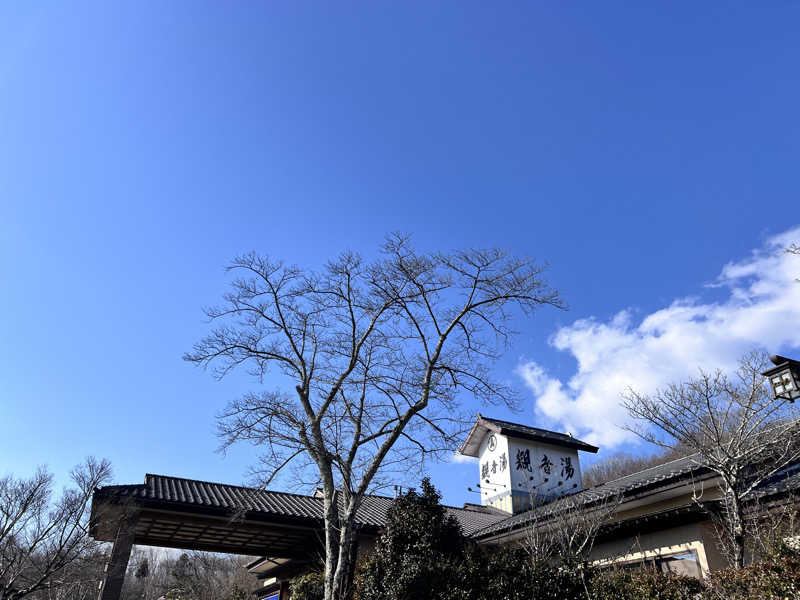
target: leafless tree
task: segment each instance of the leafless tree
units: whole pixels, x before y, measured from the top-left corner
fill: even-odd
[[[583,488],[589,488],[604,483],[674,460],[684,457],[692,452],[685,449],[678,449],[658,452],[651,455],[638,456],[623,452],[612,454],[590,465],[583,470]]]
[[[742,357],[738,370],[730,376],[720,371],[711,374],[701,371],[699,377],[680,383],[674,383],[651,396],[631,391],[624,395],[626,408],[638,423],[631,430],[644,439],[665,448],[685,447],[695,451],[696,461],[718,475],[722,501],[722,543],[728,546],[735,566],[743,566],[746,537],[746,505],[760,486],[783,469],[800,460],[798,412],[794,404],[782,399],[774,399],[761,373],[768,366],[765,355],[754,352]]]
[[[577,494],[564,496],[554,499],[540,497],[535,494],[531,494],[531,510],[528,524],[524,531],[523,547],[534,563],[558,564],[577,573],[581,578],[587,598],[591,598],[586,579],[587,566],[597,537],[603,525],[608,523],[621,502],[621,496],[617,494],[609,494],[605,496],[592,496],[592,492],[586,491]]]
[[[774,554],[787,544],[796,550],[800,533],[800,499],[794,491],[788,491],[783,501],[774,504],[759,497],[748,506],[746,514],[746,529],[749,533],[748,538],[751,553],[755,559],[762,559]]]
[[[248,394],[230,403],[219,419],[223,446],[246,440],[263,448],[259,470],[262,485],[268,485],[280,470],[293,463],[321,485],[324,500],[325,600],[347,597],[351,588],[355,537],[355,516],[364,496],[392,466],[411,471],[420,461],[451,451],[467,423],[460,411],[461,396],[468,392],[486,403],[515,405],[513,390],[492,377],[490,367],[513,333],[508,324],[515,308],[527,315],[542,305],[563,307],[561,300],[542,278],[543,268],[529,260],[516,259],[499,250],[473,250],[450,253],[423,253],[414,249],[406,237],[389,236],[378,259],[369,263],[350,251],[329,262],[321,272],[306,271],[252,253],[235,259],[230,269],[240,274],[222,306],[207,310],[208,317],[222,324],[194,347],[185,359],[204,366],[213,364],[219,377],[247,362],[256,378],[264,376],[270,367],[284,379],[277,389]]]
[[[121,600],[156,600],[160,597],[166,595],[173,587],[172,574],[175,558],[173,551],[169,550],[150,547],[134,546],[129,560],[127,572],[121,592]]]
[[[98,461],[91,458],[70,472],[74,487],[65,490],[59,499],[53,500],[53,476],[41,467],[30,479],[18,479],[10,475],[0,479],[0,600],[18,600],[27,595],[46,589],[52,594],[60,587],[76,585],[84,571],[78,568],[81,563],[97,553],[96,543],[88,536],[89,505],[94,489],[109,479],[111,472],[110,465],[106,460]]]
[[[248,597],[257,584],[256,578],[246,570],[246,564],[256,557],[247,557],[195,551],[181,553],[177,555],[172,551],[137,546],[132,553],[122,594],[123,600],[156,600],[161,597],[177,600],[182,598],[193,600],[231,600]]]
[[[31,594],[28,598],[36,600],[96,600],[98,588],[103,578],[105,565],[108,557],[103,548],[96,547],[90,549],[50,579],[44,587]]]
[[[559,561],[569,565],[581,566],[587,562],[593,549],[595,540],[602,526],[607,523],[619,505],[620,497],[617,493],[589,501],[585,492],[573,495],[569,495],[547,502],[535,499],[529,525],[525,530],[525,549],[534,561],[539,562]]]

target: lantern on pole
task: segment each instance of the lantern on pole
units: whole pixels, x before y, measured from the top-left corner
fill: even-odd
[[[775,399],[781,399],[793,402],[800,397],[800,361],[798,361],[781,356],[777,355],[769,357],[776,366],[762,373],[763,376],[767,377]]]

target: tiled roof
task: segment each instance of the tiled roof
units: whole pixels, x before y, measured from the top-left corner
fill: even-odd
[[[696,454],[675,460],[583,490],[571,496],[578,503],[586,505],[619,495],[625,496],[641,491],[649,487],[665,483],[674,479],[679,479],[692,472],[697,473],[705,468],[698,464]],[[474,537],[481,537],[493,535],[503,531],[513,530],[525,525],[532,520],[545,517],[552,508],[546,504],[531,511],[524,512],[507,518],[476,532]]]
[[[628,492],[683,476],[691,472],[708,471],[702,464],[700,458],[696,453],[692,455],[666,462],[620,478],[599,484],[584,491],[584,493],[593,494],[599,497]]]
[[[147,474],[144,484],[101,487],[96,493],[99,499],[109,497],[172,505],[176,507],[219,509],[227,511],[245,511],[261,516],[320,521],[323,513],[323,501],[321,497],[280,492],[159,475]],[[578,492],[573,497],[586,506],[617,495],[630,498],[649,490],[680,481],[690,475],[694,478],[711,477],[712,473],[700,463],[697,455],[692,455],[643,470]],[[493,510],[475,506],[461,508],[446,506],[447,511],[458,520],[465,535],[477,538],[487,537],[522,527],[532,520],[545,518],[554,506],[544,505],[534,510],[508,517]],[[385,523],[386,515],[393,498],[367,494],[357,514],[357,521],[360,525],[380,529]],[[757,496],[772,496],[800,488],[800,464],[780,473],[758,491]]]
[[[266,490],[159,475],[146,474],[144,484],[102,487],[99,491],[100,496],[111,496],[122,499],[128,498],[141,501],[233,511],[246,511],[265,516],[321,520],[323,513],[323,499],[319,497]],[[366,495],[355,519],[362,526],[382,527],[386,519],[386,514],[393,499],[385,496]],[[466,536],[506,517],[478,509],[465,509],[453,507],[445,507],[455,517]]]
[[[696,453],[689,456],[664,463],[581,491],[572,496],[575,500],[584,505],[589,506],[593,503],[619,495],[623,498],[634,496],[649,489],[655,488],[684,479],[690,475],[694,478],[712,477],[713,473],[701,463],[701,459]],[[533,510],[518,514],[492,524],[474,533],[474,537],[478,538],[490,536],[505,531],[517,529],[534,520],[546,517],[553,507],[546,504]],[[800,466],[796,466],[779,474],[771,481],[761,486],[756,495],[760,497],[772,495],[800,488]]]
[[[793,465],[778,474],[756,491],[756,497],[761,498],[785,493],[794,494],[800,487],[800,465]]]
[[[447,507],[448,512],[455,517],[461,526],[463,533],[468,536],[472,536],[476,532],[485,528],[492,524],[507,519],[506,515],[502,514],[464,509],[453,507]]]
[[[570,435],[493,418],[485,417],[479,414],[474,425],[460,449],[460,453],[469,456],[477,456],[479,444],[489,430],[510,437],[514,437],[556,445],[594,453],[598,452],[598,448],[585,442],[574,438]]]
[[[317,517],[320,513],[321,500],[308,496],[279,492],[275,492],[239,486],[201,481],[161,475],[147,474],[143,485],[106,486],[100,489],[101,493],[121,498],[178,504],[219,509],[252,511],[267,514],[295,517]]]

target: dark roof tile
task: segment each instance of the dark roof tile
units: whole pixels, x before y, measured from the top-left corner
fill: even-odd
[[[219,483],[213,483],[160,475],[147,474],[143,485],[106,486],[100,490],[101,494],[150,501],[192,506],[249,511],[266,515],[321,520],[323,513],[323,499],[319,497],[271,491]],[[363,526],[383,527],[386,515],[393,499],[385,496],[366,495],[357,513],[357,522]],[[506,517],[495,513],[446,506],[447,511],[456,518],[465,534],[468,535]]]
[[[618,495],[629,497],[649,489],[684,479],[690,475],[695,478],[713,476],[712,472],[702,463],[702,459],[696,453],[692,455],[674,460],[577,492],[573,497],[586,506]],[[546,504],[532,510],[509,517],[474,532],[474,537],[480,538],[522,527],[532,520],[546,517],[552,507]],[[775,475],[774,479],[760,486],[756,494],[758,498],[800,489],[800,465],[794,465]]]
[[[577,439],[570,435],[521,424],[482,416],[478,414],[476,421],[458,452],[467,456],[477,456],[480,443],[489,430],[510,437],[515,437],[593,453],[598,451],[597,447]]]
[[[697,473],[705,469],[698,461],[697,454],[686,457],[655,466],[578,492],[571,497],[585,506],[618,495],[626,496],[641,491],[647,487],[664,483],[674,478],[680,478],[689,473]],[[547,516],[552,507],[547,503],[530,511],[521,513],[492,524],[481,530],[475,532],[475,537],[491,536],[502,531],[512,530],[523,526],[533,520]]]

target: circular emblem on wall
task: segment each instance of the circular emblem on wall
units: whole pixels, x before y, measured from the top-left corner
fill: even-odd
[[[488,439],[488,447],[489,451],[494,451],[497,445],[497,441],[495,436],[491,433]]]

